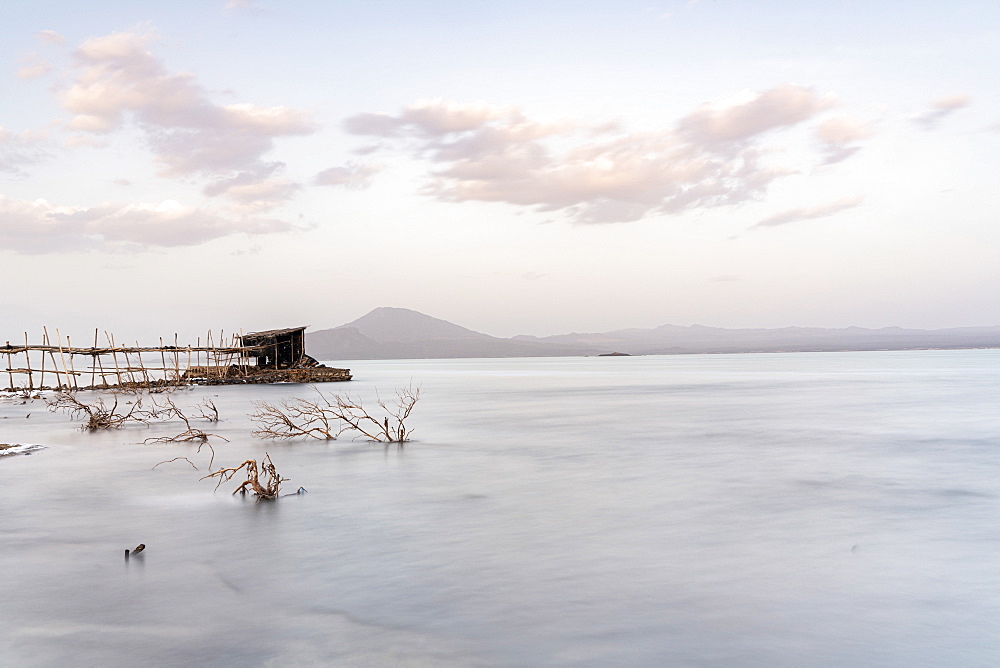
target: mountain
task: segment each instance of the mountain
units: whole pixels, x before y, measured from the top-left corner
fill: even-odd
[[[650,329],[624,329],[601,333],[575,333],[544,337],[522,335],[511,338],[495,337],[408,309],[382,307],[342,326],[306,333],[306,345],[310,355],[321,360],[584,356],[615,352],[637,355],[648,354],[775,352],[923,349],[928,348],[1000,348],[1000,327],[980,327],[927,330],[892,327],[873,329],[854,327],[835,329],[793,327],[769,329],[727,329],[696,325],[688,326],[664,325]]]
[[[520,340],[530,339],[538,342],[613,348],[617,351],[638,354],[714,353],[893,350],[937,348],[1000,348],[1000,327],[959,328],[938,330],[904,329],[897,327],[874,329],[851,327],[836,329],[792,327],[769,329],[725,329],[698,325],[686,326],[664,325],[653,329],[630,329],[594,334],[567,334],[541,338],[516,337]]]
[[[591,346],[534,341],[524,341],[494,337],[408,309],[380,307],[358,319],[335,328],[306,333],[306,346],[310,355],[321,360],[465,358],[492,357],[536,357],[593,355],[602,352]]]

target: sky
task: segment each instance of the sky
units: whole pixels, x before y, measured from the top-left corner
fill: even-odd
[[[379,306],[407,307],[497,336],[559,334],[672,324],[729,327],[956,327],[1000,324],[1000,86],[1000,2],[603,1],[434,1],[182,0],[171,2],[0,0],[0,340],[38,339],[43,326],[91,339],[95,330],[114,332],[119,341],[308,325],[315,330],[344,324]]]

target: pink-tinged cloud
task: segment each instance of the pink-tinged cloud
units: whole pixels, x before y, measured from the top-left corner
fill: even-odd
[[[49,44],[61,44],[65,42],[65,38],[60,34],[55,31],[49,29],[45,29],[35,34],[36,39]]]
[[[374,175],[381,170],[384,166],[353,163],[327,169],[317,174],[314,181],[315,185],[341,187],[352,189],[363,189],[369,187]]]
[[[871,124],[848,117],[835,117],[821,123],[816,127],[815,136],[826,154],[825,164],[832,164],[843,161],[861,149],[857,142],[872,136]]]
[[[0,126],[0,174],[7,174],[22,177],[28,175],[24,168],[42,159],[48,155],[39,145],[42,136],[33,136],[29,133],[16,134]]]
[[[751,229],[766,227],[774,227],[802,221],[828,217],[845,210],[857,207],[862,203],[863,197],[856,196],[813,207],[803,207],[787,210],[758,221]]]
[[[614,123],[588,127],[571,121],[540,122],[527,117],[519,109],[429,101],[406,107],[397,115],[364,113],[345,120],[344,127],[350,133],[380,137],[383,148],[402,145],[432,166],[423,192],[443,200],[500,202],[561,213],[575,223],[605,223],[634,221],[648,216],[674,214],[691,209],[731,205],[761,197],[771,182],[790,172],[771,163],[769,152],[762,145],[762,135],[809,120],[832,104],[829,99],[797,86],[781,86],[732,107],[699,111],[685,118],[675,128],[655,132],[625,134]]]
[[[153,39],[149,34],[123,32],[86,40],[76,51],[76,77],[60,94],[63,107],[74,114],[68,127],[79,132],[98,135],[112,132],[131,122],[143,131],[166,176],[204,175],[217,179],[233,178],[235,174],[260,172],[268,167],[262,157],[273,149],[276,138],[314,133],[317,128],[309,113],[288,107],[262,107],[246,103],[223,105],[213,102],[192,74],[169,71],[148,49]]]
[[[741,143],[768,131],[796,125],[811,118],[833,106],[836,102],[831,95],[821,96],[811,89],[791,84],[786,84],[758,94],[746,102],[723,108],[704,107],[682,119],[678,124],[679,133],[694,143],[725,149],[733,144]]]
[[[19,67],[16,72],[17,78],[24,80],[33,80],[47,75],[52,69],[52,65],[35,52],[30,52],[18,59]]]
[[[940,98],[929,104],[929,109],[918,115],[914,119],[916,123],[929,130],[935,128],[947,117],[955,112],[968,106],[971,104],[971,97],[963,94],[957,94]]]
[[[295,226],[285,221],[254,217],[227,217],[209,210],[183,206],[171,201],[155,204],[104,204],[92,207],[56,206],[43,200],[27,201],[13,200],[0,195],[0,247],[9,251],[32,254],[121,248],[191,246],[234,234],[269,234],[291,231]]]

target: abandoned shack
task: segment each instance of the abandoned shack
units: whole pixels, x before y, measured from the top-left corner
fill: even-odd
[[[280,382],[308,383],[346,381],[352,378],[349,369],[333,368],[320,364],[305,352],[304,333],[306,326],[247,333],[239,337],[239,351],[240,363],[226,368],[192,368],[185,375],[194,382],[205,384],[273,383]]]
[[[244,356],[255,360],[255,366],[259,369],[280,369],[312,367],[317,366],[316,360],[305,354],[304,335],[305,327],[298,327],[254,332],[242,335],[241,344],[247,351]]]

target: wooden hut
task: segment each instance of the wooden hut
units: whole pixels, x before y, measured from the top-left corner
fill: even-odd
[[[254,365],[260,369],[279,369],[306,368],[318,365],[316,360],[305,354],[304,333],[305,327],[300,327],[269,330],[244,334],[241,338],[241,345],[245,350],[243,357],[255,360]]]

